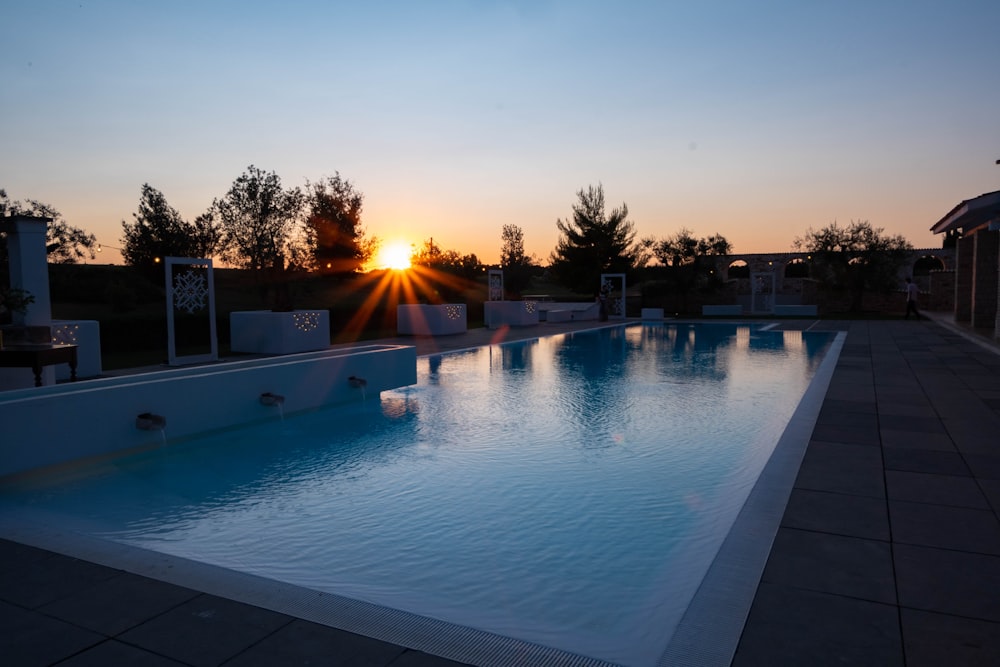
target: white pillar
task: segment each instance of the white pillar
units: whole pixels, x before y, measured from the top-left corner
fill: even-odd
[[[11,287],[26,290],[34,297],[34,303],[30,304],[25,314],[14,313],[14,323],[28,325],[51,326],[51,305],[46,246],[47,226],[52,218],[23,216],[12,216],[0,222],[0,228],[7,233],[10,280]]]

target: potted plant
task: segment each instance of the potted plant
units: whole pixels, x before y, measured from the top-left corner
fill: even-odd
[[[25,289],[0,286],[0,348],[3,348],[5,332],[9,342],[18,342],[27,337],[27,327],[17,325],[13,325],[13,318],[15,314],[25,315],[29,305],[35,302],[34,296]]]

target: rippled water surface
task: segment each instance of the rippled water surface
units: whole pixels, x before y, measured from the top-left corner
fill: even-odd
[[[75,529],[114,540],[368,601],[612,661],[643,665],[658,657],[807,386],[830,339],[827,335],[764,331],[720,324],[696,326],[635,325],[418,359],[418,385],[380,394],[356,405],[304,414],[177,444],[95,466],[71,478],[3,492],[3,503],[62,516]]]

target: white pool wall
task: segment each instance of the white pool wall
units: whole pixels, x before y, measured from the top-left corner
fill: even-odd
[[[379,392],[416,383],[416,350],[413,346],[372,345],[175,369],[34,388],[0,392],[0,477],[152,445],[209,431],[273,419],[289,414],[336,404],[378,400]],[[137,417],[146,412],[164,417],[167,425],[163,431],[140,430],[136,425]],[[268,392],[284,397],[282,407],[262,405],[260,395]],[[352,376],[365,379],[363,388],[348,380]]]

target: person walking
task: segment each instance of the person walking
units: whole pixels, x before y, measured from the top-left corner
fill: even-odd
[[[917,306],[917,300],[919,293],[919,287],[908,277],[905,279],[906,283],[906,310],[904,319],[909,319],[911,311],[915,316],[917,320],[921,319]]]

